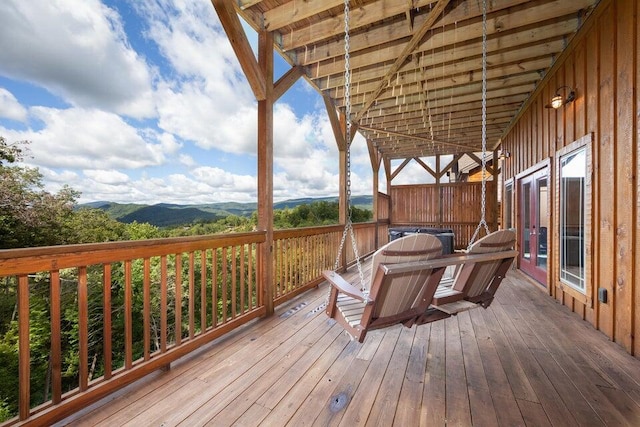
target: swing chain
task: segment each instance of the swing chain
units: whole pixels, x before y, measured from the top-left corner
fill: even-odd
[[[344,39],[345,57],[345,65],[344,78],[345,90],[344,94],[345,98],[346,140],[346,187],[347,219],[338,250],[337,256],[334,263],[334,272],[339,268],[343,249],[348,235],[351,240],[353,253],[355,258],[362,290],[365,295],[369,295],[365,284],[364,275],[360,261],[352,219],[352,213],[353,209],[352,205],[351,176],[351,153],[350,155],[352,128],[351,119],[351,105],[350,84],[351,80],[350,63],[350,40],[349,31],[350,27],[349,18],[349,0],[344,0],[344,24],[345,34]]]
[[[486,164],[486,148],[487,144],[486,127],[487,105],[486,99],[487,87],[487,9],[486,0],[483,0],[483,22],[482,45],[482,163],[482,178],[481,182],[482,186],[481,201],[481,219],[468,245],[467,250],[469,250],[477,237],[482,227],[484,227],[486,234],[490,234],[486,218],[486,185],[487,175]]]

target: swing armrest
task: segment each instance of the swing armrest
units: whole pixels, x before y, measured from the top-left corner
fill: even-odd
[[[366,303],[367,304],[373,304],[374,301],[365,296],[359,289],[349,283],[345,280],[340,275],[335,272],[330,270],[323,271],[323,275],[328,282],[340,292]]]

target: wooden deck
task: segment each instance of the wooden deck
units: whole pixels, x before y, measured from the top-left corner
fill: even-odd
[[[431,426],[447,425],[504,426],[545,426],[640,425],[640,362],[542,292],[517,272],[511,272],[499,290],[495,301],[488,310],[478,309],[438,322],[409,329],[399,326],[369,333],[363,345],[354,342],[318,308],[325,298],[327,287],[323,285],[279,309],[274,317],[258,321],[174,364],[169,371],[156,373],[60,424],[83,426],[257,425],[274,426],[330,425]]]

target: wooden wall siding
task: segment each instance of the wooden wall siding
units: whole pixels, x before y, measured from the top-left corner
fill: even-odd
[[[395,226],[410,225],[453,229],[455,236],[455,249],[462,249],[466,248],[480,220],[481,204],[481,183],[456,183],[450,184],[400,185],[391,187],[391,224]],[[496,181],[486,181],[486,220],[491,231],[497,229]]]
[[[640,77],[640,68],[638,3],[634,0],[603,0],[593,13],[544,82],[544,86],[529,104],[503,140],[503,148],[513,153],[504,165],[505,181],[550,157],[553,165],[558,150],[589,133],[593,133],[592,156],[593,164],[591,210],[592,252],[589,270],[592,303],[583,304],[559,288],[558,265],[554,262],[550,267],[550,294],[636,356],[640,355],[640,340],[635,338],[640,330],[640,293],[636,284],[640,271],[639,253],[640,197],[637,180],[640,166],[638,159],[640,98],[637,87]],[[544,108],[559,86],[568,85],[576,90],[577,100],[558,110]],[[557,250],[557,219],[552,217],[551,224],[554,230],[554,241],[549,241],[550,251]],[[598,287],[607,289],[609,299],[607,303],[599,303],[597,296]],[[557,204],[554,191],[551,196]],[[551,181],[556,171],[553,167]]]
[[[390,197],[386,194],[378,192],[377,195],[378,199],[377,210],[377,218],[379,222],[387,221],[388,222],[390,218]]]

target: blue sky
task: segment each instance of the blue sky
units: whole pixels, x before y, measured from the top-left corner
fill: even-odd
[[[120,0],[1,0],[0,11],[0,133],[8,142],[31,140],[28,166],[38,167],[50,192],[66,184],[81,192],[80,202],[104,200],[125,203],[207,203],[223,201],[256,201],[256,103],[210,1]],[[337,149],[321,98],[302,79],[275,105],[274,199],[336,195],[338,190]],[[372,186],[371,166],[363,138],[358,136],[352,147],[352,193],[370,195]],[[276,78],[290,67],[278,56],[276,63]],[[258,43],[254,31],[246,31],[252,44]]]

